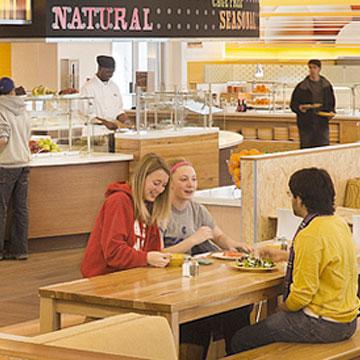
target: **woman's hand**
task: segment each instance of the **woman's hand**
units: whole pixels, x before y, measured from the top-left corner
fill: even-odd
[[[192,242],[192,244],[193,246],[198,245],[206,241],[207,240],[213,239],[213,231],[210,227],[206,226],[202,226],[190,237]]]
[[[151,251],[147,253],[147,262],[150,266],[159,267],[163,267],[167,266],[170,260],[171,255],[167,253],[164,253],[156,251]]]
[[[253,253],[254,251],[254,249],[246,243],[233,240],[229,240],[231,241],[228,241],[228,247],[230,251],[242,251],[248,253]]]

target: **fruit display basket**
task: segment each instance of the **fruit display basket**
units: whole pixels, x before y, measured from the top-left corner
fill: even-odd
[[[93,110],[93,98],[89,97],[82,97],[77,94],[56,95],[48,93],[33,96],[28,96],[24,98],[26,109],[31,119],[32,138],[29,144],[31,150],[33,154],[60,153],[75,151],[92,152],[95,142],[94,132],[94,126],[91,121]]]
[[[244,149],[242,150],[235,150],[232,152],[228,161],[228,170],[236,187],[240,189],[241,187],[240,165],[241,158],[247,156],[251,156],[264,154],[264,153],[256,149],[252,149],[248,150]]]

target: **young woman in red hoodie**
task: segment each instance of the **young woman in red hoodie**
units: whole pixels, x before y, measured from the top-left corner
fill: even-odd
[[[105,195],[106,199],[97,217],[94,228],[90,236],[81,266],[81,272],[84,277],[90,277],[132,268],[146,266],[164,267],[168,264],[170,255],[161,252],[161,243],[158,224],[166,221],[170,211],[169,188],[170,172],[168,166],[161,157],[151,153],[144,156],[139,163],[132,176],[131,185],[119,182],[110,184]]]

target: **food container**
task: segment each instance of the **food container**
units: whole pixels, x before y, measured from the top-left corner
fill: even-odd
[[[172,253],[171,256],[169,264],[170,267],[178,267],[182,266],[183,263],[186,256],[186,254],[178,253]]]

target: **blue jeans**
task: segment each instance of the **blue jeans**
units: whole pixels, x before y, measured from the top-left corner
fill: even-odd
[[[302,311],[294,312],[288,312],[281,311],[254,325],[245,327],[236,332],[231,342],[231,352],[235,353],[248,350],[272,343],[277,342],[310,343],[331,343],[345,340],[351,337],[355,333],[357,322],[357,318],[349,323],[338,323],[327,321],[321,318],[318,319],[307,315]]]
[[[0,167],[0,260],[4,257],[15,257],[27,255],[28,249],[28,206],[27,202],[28,186],[28,181],[29,167],[13,168],[6,168]],[[7,234],[7,218],[8,222],[9,234]]]

